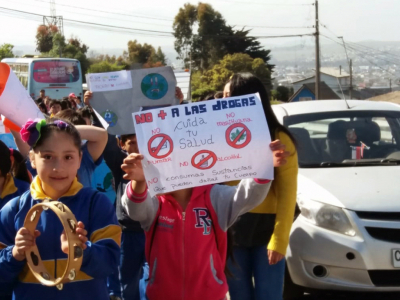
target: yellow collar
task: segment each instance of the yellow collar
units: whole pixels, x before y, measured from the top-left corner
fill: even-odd
[[[5,197],[14,193],[19,189],[15,186],[14,180],[11,174],[9,172],[6,177],[4,186],[0,196],[0,199],[4,199]]]
[[[42,200],[48,198],[49,198],[44,192],[42,188],[41,180],[40,180],[39,176],[36,176],[32,182],[30,188],[32,197],[35,199],[38,199]],[[82,184],[78,182],[77,178],[75,178],[70,188],[69,189],[62,197],[73,196],[77,194],[83,186]],[[56,199],[51,199],[54,200],[58,200]]]

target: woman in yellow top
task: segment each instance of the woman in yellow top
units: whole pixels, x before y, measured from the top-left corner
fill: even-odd
[[[240,73],[233,76],[230,80],[229,96],[231,97],[255,93],[259,93],[269,128],[272,140],[280,139],[290,153],[285,165],[275,169],[273,182],[267,198],[256,208],[240,217],[233,227],[234,237],[233,255],[234,260],[228,260],[229,271],[234,275],[228,281],[231,300],[259,300],[263,299],[274,300],[282,299],[285,264],[285,255],[289,240],[289,235],[293,219],[296,202],[298,163],[294,139],[288,130],[279,123],[271,107],[269,95],[261,81],[251,73]],[[238,183],[233,181],[230,185],[235,185]]]

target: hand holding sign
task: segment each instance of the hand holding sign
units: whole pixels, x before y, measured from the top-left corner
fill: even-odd
[[[227,181],[249,178],[273,179],[273,166],[284,164],[287,154],[280,142],[273,143],[274,155],[270,148],[270,136],[268,126],[263,111],[262,105],[258,95],[244,95],[237,98],[229,98],[191,104],[161,108],[134,113],[133,118],[140,152],[144,155],[143,168],[150,194],[163,193],[181,189]]]
[[[141,161],[143,160],[144,156],[140,154],[136,153],[130,153],[128,157],[124,159],[123,165],[121,166],[122,170],[126,173],[123,177],[124,179],[129,180],[133,180],[137,182],[145,182],[145,178],[143,170]]]
[[[285,151],[286,147],[284,144],[282,144],[280,140],[276,140],[272,142],[271,141],[270,148],[272,152],[273,150],[273,163],[274,167],[279,167],[284,165],[287,163],[286,158],[289,157],[290,153],[289,151]]]

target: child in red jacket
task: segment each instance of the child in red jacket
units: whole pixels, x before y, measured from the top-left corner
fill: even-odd
[[[238,216],[250,210],[258,205],[265,199],[270,187],[270,180],[245,179],[241,181],[237,187],[221,185],[211,185],[179,190],[173,192],[152,197],[148,193],[141,163],[143,156],[134,152],[125,159],[122,168],[127,174],[123,178],[132,180],[121,200],[128,214],[132,219],[140,222],[146,234],[146,257],[150,267],[150,277],[146,292],[149,300],[174,300],[178,299],[187,300],[225,300],[228,288],[224,272],[227,249],[227,238],[226,231],[234,222]],[[285,163],[285,158],[287,154],[279,141],[271,142],[271,148],[274,152],[274,165],[279,166]]]

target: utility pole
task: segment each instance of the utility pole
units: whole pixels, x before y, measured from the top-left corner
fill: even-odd
[[[352,82],[352,59],[350,59],[349,63],[350,79],[349,94],[349,99],[352,99],[352,91],[353,87]]]
[[[319,37],[319,29],[318,8],[318,0],[315,0],[315,30],[316,28],[315,35],[315,52],[316,50],[315,56],[316,62],[315,69],[316,67],[315,74],[315,100],[319,100],[320,96],[320,58]]]
[[[50,16],[43,16],[43,25],[45,25],[49,27],[51,26],[55,26],[58,28],[58,32],[63,36],[64,36],[63,31],[63,17],[61,16],[57,16],[56,13],[55,0],[51,0],[50,3]],[[59,44],[59,56],[61,59],[62,55],[62,51],[60,43]]]

